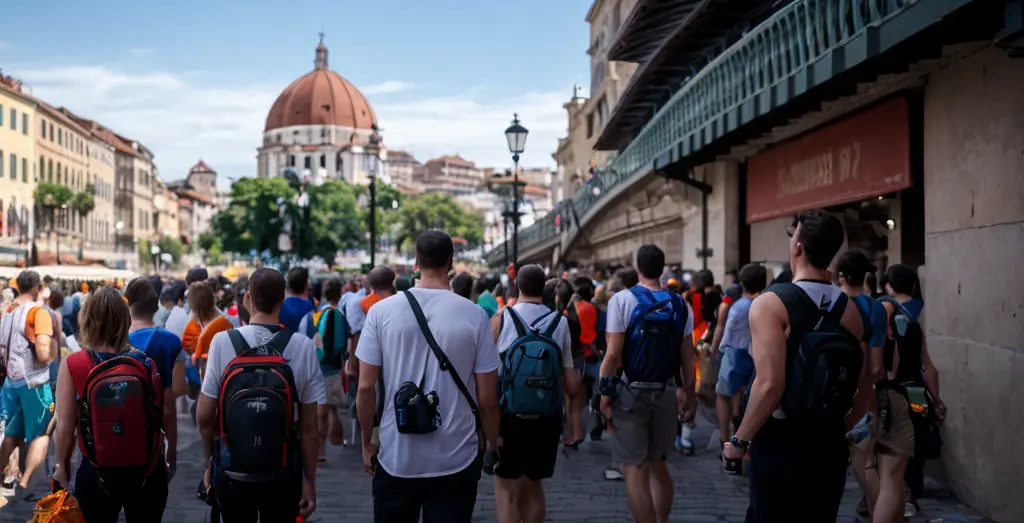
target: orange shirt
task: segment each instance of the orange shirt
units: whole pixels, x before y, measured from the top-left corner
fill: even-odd
[[[53,336],[54,333],[52,319],[47,310],[43,307],[36,306],[29,310],[24,328],[26,338],[35,344],[36,336],[41,335]],[[6,312],[11,314],[18,305],[17,302],[10,304]]]
[[[194,362],[207,357],[212,339],[218,333],[233,328],[229,320],[222,316],[219,316],[204,327],[200,327],[199,322],[195,319],[190,320],[186,327],[182,337],[182,347],[185,352],[191,355]]]
[[[371,293],[365,297],[360,300],[360,304],[362,309],[364,313],[368,313],[369,309],[375,304],[381,301],[385,298],[376,293]]]
[[[583,344],[593,344],[597,337],[596,331],[597,313],[597,309],[592,303],[582,300],[578,300],[575,305],[578,319],[581,327],[580,340]]]

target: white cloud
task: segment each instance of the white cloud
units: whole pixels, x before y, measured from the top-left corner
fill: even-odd
[[[408,91],[413,88],[413,84],[401,81],[394,80],[390,80],[377,84],[370,85],[360,89],[360,91],[367,95],[396,93]]]
[[[142,58],[148,56],[152,53],[152,49],[146,48],[133,48],[128,50],[129,55],[134,58]]]
[[[32,88],[35,95],[56,106],[62,106],[142,142],[154,151],[162,178],[166,181],[182,178],[200,157],[222,174],[222,186],[230,185],[227,179],[256,175],[255,149],[261,144],[266,115],[283,86],[276,83],[220,87],[215,72],[136,72],[104,65],[17,69],[16,74]],[[515,111],[531,132],[522,162],[523,166],[552,166],[551,154],[559,136],[565,135],[564,93],[527,92],[514,97],[493,98],[486,88],[475,88],[445,96],[430,96],[418,89],[417,96],[409,96],[410,83],[394,80],[361,89],[374,105],[388,147],[409,150],[422,161],[443,154],[460,154],[482,166],[506,167],[512,164],[503,133]],[[390,94],[374,102],[375,95]]]

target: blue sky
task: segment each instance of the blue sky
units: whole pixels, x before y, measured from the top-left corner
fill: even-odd
[[[459,153],[482,166],[506,167],[510,161],[502,132],[516,110],[531,133],[523,160],[524,165],[554,166],[550,155],[567,127],[562,105],[570,98],[574,82],[586,86],[589,77],[588,26],[584,20],[590,0],[353,0],[274,2],[267,0],[184,0],[173,2],[43,0],[6,5],[0,17],[0,65],[5,73],[23,79],[36,96],[96,120],[151,147],[164,180],[179,179],[201,156],[225,178],[255,175],[255,149],[260,143],[266,114],[278,93],[293,80],[311,69],[319,31],[325,31],[331,67],[359,87],[374,107],[389,147],[410,150],[422,161],[441,154]]]

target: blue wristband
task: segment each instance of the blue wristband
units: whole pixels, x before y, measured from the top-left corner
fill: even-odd
[[[599,394],[602,396],[614,396],[621,381],[617,376],[605,376],[600,379],[598,387]]]

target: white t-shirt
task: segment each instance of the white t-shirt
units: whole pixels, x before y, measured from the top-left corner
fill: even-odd
[[[624,290],[614,294],[608,303],[607,310],[607,314],[606,333],[625,333],[629,325],[634,310],[638,303],[635,296],[628,290]],[[693,311],[689,304],[682,300],[687,309],[687,319],[686,324],[683,335],[692,335],[694,327],[694,322]]]
[[[564,367],[570,368],[574,367],[571,349],[571,335],[568,325],[568,319],[555,312],[545,305],[536,303],[519,302],[512,307],[520,317],[528,328],[541,318],[547,316],[533,327],[542,332],[548,328],[553,320],[557,319],[559,323],[552,334],[553,339],[557,342],[560,347]],[[505,352],[518,336],[513,320],[506,308],[503,313],[504,317],[502,327],[498,338],[497,347],[499,354]]]
[[[324,378],[320,369],[315,348],[311,339],[299,333],[293,333],[282,355],[291,366],[300,404],[317,404],[325,401]],[[227,330],[216,334],[210,344],[206,372],[202,386],[202,393],[211,398],[218,399],[223,374],[227,366],[236,355]],[[248,325],[237,329],[251,348],[266,344],[274,334],[264,325]]]
[[[170,311],[165,324],[166,329],[180,338],[183,337],[184,331],[191,318],[191,313],[181,306],[176,306]]]
[[[382,367],[385,403],[380,428],[380,464],[391,476],[413,478],[446,476],[464,470],[476,458],[478,446],[475,419],[467,401],[458,389],[449,372],[442,371],[419,326],[406,297],[400,293],[394,297],[378,302],[370,309],[356,351],[356,357],[368,364]],[[463,381],[471,396],[477,401],[475,375],[495,371],[498,367],[498,355],[489,321],[484,311],[475,304],[447,290],[415,288],[411,290],[422,308],[431,332]],[[441,421],[437,431],[423,435],[398,434],[392,399],[403,382],[419,383],[422,377],[424,392],[436,391],[439,398]]]
[[[350,335],[354,335],[359,333],[363,330],[366,319],[366,314],[363,310],[361,304],[361,300],[366,296],[360,297],[355,292],[352,297],[346,301],[344,312],[346,320],[350,329]]]

